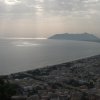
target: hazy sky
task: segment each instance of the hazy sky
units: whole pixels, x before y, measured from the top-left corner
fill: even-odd
[[[99,36],[100,36],[100,0],[0,0],[0,36],[9,36],[32,37],[47,37],[53,34],[58,33],[64,33],[66,32],[75,33],[79,32],[77,33],[87,32],[94,33]]]

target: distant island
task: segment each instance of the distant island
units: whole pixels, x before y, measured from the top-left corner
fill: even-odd
[[[49,39],[53,39],[66,40],[71,40],[84,41],[96,42],[100,42],[100,38],[99,38],[92,34],[87,33],[77,34],[73,34],[66,33],[62,34],[56,34],[48,38]]]

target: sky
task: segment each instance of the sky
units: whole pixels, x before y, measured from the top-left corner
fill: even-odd
[[[0,37],[31,37],[35,38],[36,37],[40,37],[45,38],[43,37],[48,37],[54,34],[67,33],[82,33],[86,32],[94,34],[100,37],[100,27],[99,29],[100,23],[100,0],[0,0]]]

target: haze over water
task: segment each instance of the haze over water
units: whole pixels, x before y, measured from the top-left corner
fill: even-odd
[[[40,39],[0,39],[0,75],[7,74],[24,71],[33,69],[46,66],[62,63],[74,60],[81,58],[87,57],[100,54],[100,43],[90,42],[77,41],[63,40],[58,40]]]

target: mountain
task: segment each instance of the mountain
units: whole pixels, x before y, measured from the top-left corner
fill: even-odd
[[[99,38],[92,34],[87,33],[77,34],[73,34],[66,33],[62,34],[57,34],[50,37],[49,38],[49,39],[53,39],[66,40],[72,40],[83,41],[87,41],[96,42],[100,42],[100,38]]]

